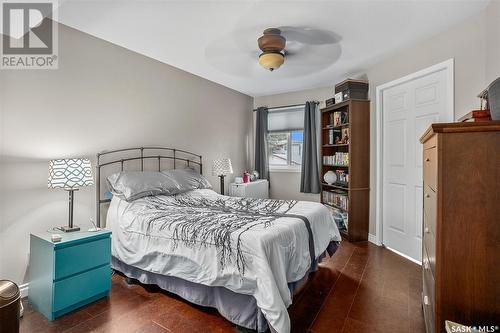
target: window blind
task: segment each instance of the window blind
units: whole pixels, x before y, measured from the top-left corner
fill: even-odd
[[[304,106],[297,107],[293,107],[274,109],[269,109],[268,116],[268,132],[275,132],[297,130],[302,130],[304,126]]]

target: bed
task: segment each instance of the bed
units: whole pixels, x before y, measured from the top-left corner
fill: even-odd
[[[333,255],[341,238],[338,230],[328,210],[319,203],[301,201],[240,198],[220,195],[213,191],[202,175],[202,156],[181,150],[158,147],[141,147],[101,153],[97,158],[97,218],[100,226],[101,204],[109,204],[106,216],[106,228],[112,231],[112,267],[127,276],[148,284],[154,284],[195,304],[214,307],[227,319],[240,326],[262,332],[269,329],[274,332],[286,333],[290,331],[290,319],[286,308],[292,303],[293,293],[304,284],[309,273],[317,269],[317,264],[326,254]],[[152,192],[148,195],[130,199],[116,194],[118,187],[102,171],[103,167],[118,165],[113,175],[131,175],[126,163],[135,163],[135,169],[140,171],[139,177],[152,174],[145,170],[150,161],[158,173],[152,176],[167,177],[167,183],[174,179],[174,192]],[[101,188],[106,178],[115,195],[110,199],[102,198]],[[126,153],[128,157],[105,159],[108,154]],[[170,161],[170,167],[161,164]],[[133,178],[136,184],[142,181]],[[193,166],[199,170],[192,171]]]

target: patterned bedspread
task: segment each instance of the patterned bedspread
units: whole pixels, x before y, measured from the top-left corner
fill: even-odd
[[[276,331],[287,333],[291,328],[286,308],[292,303],[287,283],[300,280],[306,274],[313,259],[323,252],[331,241],[340,241],[340,235],[327,209],[319,203],[297,201],[241,198],[221,196],[210,190],[196,190],[181,195],[146,197],[129,203],[114,197],[108,212],[107,226],[113,231],[113,255],[123,262],[145,270],[185,279],[194,282],[212,286],[223,286],[235,292],[253,295],[266,318]]]

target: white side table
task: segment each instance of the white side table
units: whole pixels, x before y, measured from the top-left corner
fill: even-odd
[[[229,187],[229,195],[237,197],[260,198],[265,199],[269,198],[269,187],[268,180],[262,179],[252,182],[238,184],[232,182]]]

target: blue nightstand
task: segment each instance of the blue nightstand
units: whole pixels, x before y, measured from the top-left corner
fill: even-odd
[[[62,240],[55,243],[51,241],[51,233],[47,232],[32,234],[30,239],[29,292],[29,302],[35,309],[51,320],[96,300],[107,296],[111,285],[111,270],[110,266],[111,252],[111,232],[106,230],[95,232],[79,232],[65,233],[61,232]]]

